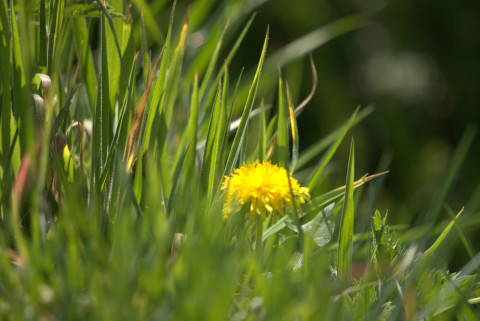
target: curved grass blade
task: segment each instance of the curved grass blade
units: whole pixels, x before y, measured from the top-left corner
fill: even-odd
[[[436,240],[424,253],[419,262],[419,264],[427,263],[433,256],[434,254],[438,253],[438,251],[444,243],[453,228],[457,223],[459,217],[463,212],[463,207],[460,211],[442,232]]]
[[[468,235],[462,225],[464,225],[457,222],[458,223],[454,225],[466,250],[470,258],[471,259],[472,259],[477,251],[476,250]],[[455,215],[454,213],[450,207],[446,205],[445,207],[446,207],[447,212],[452,219],[455,219]]]
[[[349,32],[356,30],[364,26],[368,23],[367,17],[362,14],[355,14],[337,20],[319,28],[288,44],[268,57],[265,62],[264,73],[264,81],[258,90],[260,94],[270,89],[274,82],[275,72],[278,67],[282,68],[294,60],[299,59],[318,48],[324,45],[331,40]],[[242,86],[239,96],[246,97],[247,88]],[[251,70],[247,73],[251,76]]]

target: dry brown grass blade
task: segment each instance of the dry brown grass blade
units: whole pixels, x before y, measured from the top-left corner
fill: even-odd
[[[316,69],[313,58],[311,52],[310,55],[310,60],[312,72],[312,86],[310,94],[296,107],[294,113],[296,118],[302,112],[305,107],[310,101],[315,93],[318,81],[318,78]]]
[[[368,176],[366,176],[354,182],[354,188],[356,188],[368,182],[369,181],[374,179],[378,177],[386,174],[390,172],[389,171],[386,171],[382,172]],[[332,192],[335,191],[344,190],[346,186],[342,186],[333,190]]]
[[[133,159],[133,154],[138,143],[140,136],[138,130],[141,126],[148,96],[160,61],[163,55],[164,50],[162,49],[151,74],[141,101],[136,113],[132,126],[128,135],[126,150],[124,159],[127,164],[129,164],[130,160]]]

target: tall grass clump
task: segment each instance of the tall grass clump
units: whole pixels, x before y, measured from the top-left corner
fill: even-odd
[[[0,220],[0,314],[2,320],[312,320],[478,319],[479,285],[477,275],[480,259],[463,228],[465,220],[446,205],[448,192],[475,134],[469,129],[460,143],[447,176],[423,223],[413,235],[387,223],[387,214],[373,209],[388,164],[381,165],[377,174],[361,176],[355,173],[355,150],[352,138],[344,186],[328,186],[329,166],[341,144],[349,144],[349,130],[372,111],[371,107],[357,108],[343,125],[307,150],[300,152],[297,119],[316,89],[316,68],[311,59],[312,93],[297,103],[281,69],[337,36],[365,25],[365,16],[345,17],[267,56],[269,30],[266,26],[263,43],[252,49],[259,62],[236,75],[230,72],[238,50],[253,24],[257,2],[226,1],[217,6],[213,1],[195,1],[188,9],[175,11],[176,3],[137,1],[0,0],[1,195]],[[472,258],[459,272],[448,272],[446,252],[457,234]],[[366,208],[363,192],[365,188],[371,189]],[[439,218],[450,215],[447,224]]]

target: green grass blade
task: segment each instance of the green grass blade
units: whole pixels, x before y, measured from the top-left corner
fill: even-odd
[[[265,108],[263,100],[262,100],[260,108],[260,113],[259,130],[260,136],[259,134],[258,153],[258,160],[261,161],[265,161],[266,159],[266,117]]]
[[[304,167],[311,161],[320,153],[331,145],[338,138],[340,134],[351,120],[349,119],[340,127],[328,135],[321,139],[310,147],[306,148],[299,157],[297,164],[296,169],[300,169]],[[373,112],[373,106],[370,105],[363,109],[358,112],[351,125],[352,128]]]
[[[33,127],[32,106],[28,97],[30,97],[30,79],[26,77],[29,73],[29,50],[25,50],[24,44],[28,41],[28,36],[25,31],[20,37],[19,29],[17,25],[17,18],[14,12],[13,3],[10,3],[10,15],[12,38],[13,62],[12,66],[13,90],[12,99],[11,103],[13,108],[13,113],[16,117],[16,121],[19,126],[20,155],[23,155],[27,152],[33,154]],[[20,23],[25,19],[24,10],[24,4],[20,6],[21,13],[17,16]]]
[[[470,239],[463,226],[463,225],[458,222],[454,225],[459,235],[463,245],[469,256],[471,260],[472,259],[477,251],[476,250],[473,245],[473,244]],[[450,219],[455,219],[455,215],[451,208],[447,205],[446,208],[448,215],[452,218]]]
[[[335,153],[346,134],[351,127],[353,123],[353,121],[356,117],[360,108],[357,108],[347,123],[338,134],[335,141],[333,141],[328,150],[324,155],[316,167],[315,171],[312,171],[312,174],[308,180],[307,187],[312,191],[316,184],[324,169]]]
[[[218,60],[218,58],[222,44],[223,38],[225,34],[226,28],[227,30],[227,25],[226,25],[218,40],[215,48],[213,52],[209,58],[209,63],[202,82],[199,93],[199,98],[200,102],[202,100],[208,85],[210,85],[210,80],[216,64]]]
[[[242,115],[241,120],[230,151],[224,171],[222,176],[226,176],[232,171],[236,161],[239,157],[240,147],[244,139],[245,133],[249,120],[249,115],[252,109],[256,94],[256,91],[258,86],[263,65],[265,58],[267,48],[268,40],[268,27],[267,29],[266,36],[255,76],[252,83],[251,87]]]
[[[109,63],[113,66],[117,66],[121,65],[120,60],[123,57],[122,53],[125,46],[122,42],[123,40],[123,32],[124,30],[123,25],[127,23],[122,19],[114,19],[111,28],[107,29],[106,35],[107,39],[107,54]],[[112,108],[112,112],[114,112],[113,108],[115,108],[115,102],[117,98],[120,81],[122,81],[124,85],[128,80],[127,76],[120,78],[122,68],[109,68],[108,70],[110,107]],[[110,0],[109,5],[113,6],[117,13],[123,13],[123,0]],[[121,50],[117,53],[115,46],[116,46],[114,32],[117,36]],[[125,70],[126,72],[126,65]]]
[[[448,235],[449,235],[451,231],[457,223],[459,217],[462,213],[463,211],[463,207],[462,209],[454,218],[442,232],[435,241],[424,253],[419,262],[419,264],[421,263],[425,263],[429,262],[432,257],[436,254],[437,254],[440,248],[444,245]]]
[[[290,125],[292,140],[292,157],[289,168],[289,172],[294,172],[295,167],[298,160],[299,150],[299,140],[298,129],[294,111],[293,104],[289,88],[288,83],[286,83],[287,98],[288,104],[289,117]]]
[[[251,26],[256,15],[256,13],[253,13],[249,20],[243,28],[241,32],[230,51],[229,52],[225,61],[226,62],[223,66],[218,72],[215,79],[215,83],[217,83],[224,72],[224,67],[230,64],[237,51],[245,37],[248,31]],[[209,93],[207,97],[206,104],[209,105],[214,98],[215,93],[214,86],[212,86]],[[242,68],[242,72],[243,74],[243,70]]]
[[[135,172],[135,175],[133,183],[133,195],[135,196],[135,200],[138,200],[139,204],[141,201],[143,185],[143,171],[144,173],[143,164],[144,163],[142,157],[141,149],[139,149],[138,152],[135,164],[136,164],[134,172]]]
[[[354,202],[353,198],[354,184],[354,142],[352,138],[347,174],[345,197],[342,212],[340,227],[338,257],[338,274],[339,278],[345,280],[350,278],[352,264],[353,242],[354,210]]]
[[[175,102],[177,98],[177,93],[179,89],[180,79],[181,74],[183,65],[183,60],[187,36],[188,26],[188,18],[184,23],[180,34],[180,38],[173,54],[166,81],[167,87],[171,89],[165,92],[165,101],[166,105],[164,107],[167,124],[169,126],[174,110]]]
[[[158,26],[155,18],[152,13],[150,5],[144,0],[133,0],[133,3],[138,10],[143,12],[143,15],[145,22],[146,27],[150,34],[158,44],[164,43],[165,38],[161,30]]]
[[[40,24],[38,44],[38,48],[39,54],[38,52],[39,62],[38,67],[40,73],[47,73],[47,40],[46,29],[47,31],[46,24],[46,17],[45,0],[41,0],[40,5]]]
[[[128,115],[132,105],[131,97],[127,95],[124,100],[123,108],[119,112],[119,118],[117,127],[113,138],[109,147],[109,149],[105,168],[103,170],[100,177],[100,189],[103,189],[108,173],[108,169],[111,167],[117,152],[117,148],[121,143],[126,142],[127,138],[129,120]],[[136,62],[138,55],[134,59],[130,74],[130,86],[132,89],[135,79],[135,72]],[[122,149],[120,152],[121,153],[125,152]]]
[[[202,185],[202,189],[207,192],[207,201],[211,200],[213,189],[213,185],[215,170],[215,163],[217,156],[217,142],[220,138],[218,136],[218,128],[220,115],[222,102],[221,103],[222,92],[222,88],[220,82],[218,85],[217,94],[212,112],[208,129],[207,136],[203,158],[202,167],[200,178]]]
[[[433,227],[437,220],[442,207],[452,186],[454,179],[459,172],[460,168],[464,161],[468,151],[473,141],[476,131],[473,127],[466,128],[466,130],[453,156],[451,163],[443,181],[437,194],[432,200],[430,208],[424,220],[425,224],[428,224]]]
[[[56,56],[59,39],[58,34],[62,29],[63,21],[63,17],[65,2],[64,0],[58,0],[54,2],[53,11],[50,11],[49,36],[48,48],[47,57],[47,74],[52,75],[55,69],[59,65],[52,63],[58,61]]]
[[[178,196],[182,194],[178,192],[179,188],[176,187],[181,185],[179,184],[180,180],[180,176],[182,172],[184,165],[185,156],[187,155],[189,149],[192,148],[191,145],[187,145],[186,149],[183,151],[181,155],[178,163],[174,171],[172,178],[172,182],[173,182],[169,197],[168,196],[167,211],[167,215],[170,216],[172,212],[175,203],[179,201],[180,201],[180,197]],[[185,172],[184,169],[183,172]]]
[[[3,183],[6,175],[10,172],[10,165],[6,163],[10,160],[8,156],[12,137],[11,135],[13,116],[11,108],[11,93],[12,95],[10,79],[11,81],[11,61],[10,57],[11,47],[11,38],[8,15],[8,10],[6,1],[2,0],[0,3],[0,57],[9,57],[7,58],[0,59],[0,88],[1,106],[0,110],[1,124],[1,146],[0,144],[2,159],[2,168],[1,172],[2,180],[2,190],[5,191]],[[2,202],[2,207],[6,203]]]
[[[93,110],[95,103],[95,89],[97,82],[97,78],[95,68],[93,61],[93,57],[92,53],[88,44],[89,40],[87,26],[84,18],[72,18],[71,21],[75,42],[76,49],[78,58],[82,72],[83,82],[81,83],[85,86],[87,93],[88,99],[90,104],[90,108]]]
[[[122,52],[121,48],[115,28],[114,22],[111,14],[109,11],[102,2],[101,0],[97,0],[97,2],[100,6],[101,7],[104,14],[102,17],[106,17],[108,21],[110,26],[110,30],[112,31],[114,38],[117,51],[122,69],[122,73],[124,78],[125,83],[128,83],[128,75],[126,69],[126,67],[122,58]],[[131,91],[130,87],[128,90]]]
[[[215,164],[215,173],[214,186],[213,191],[217,191],[223,170],[219,164],[224,164],[226,156],[226,152],[228,140],[228,125],[229,123],[228,118],[229,112],[227,107],[229,79],[227,65],[224,70],[225,70],[222,88],[222,93],[220,109],[219,122],[217,128],[217,135]]]
[[[278,83],[279,91],[279,98],[278,96],[279,106],[277,122],[277,127],[278,137],[277,142],[278,164],[282,167],[287,168],[289,161],[289,148],[287,130],[287,117],[286,119],[287,108],[285,100],[283,80],[280,72],[279,79],[279,85]]]
[[[144,139],[147,145],[150,150],[156,148],[155,141],[158,136],[158,121],[160,121],[163,110],[163,106],[165,97],[165,93],[167,74],[169,63],[172,38],[173,19],[175,12],[176,1],[174,1],[170,15],[170,22],[168,26],[167,38],[163,47],[163,56],[154,90],[150,102],[150,109],[146,109],[147,118],[145,130],[145,135]],[[157,123],[155,124],[156,119]]]
[[[92,160],[93,175],[91,191],[99,191],[101,186],[100,177],[105,168],[107,159],[108,145],[110,141],[109,134],[111,130],[110,121],[109,93],[108,68],[109,64],[107,55],[106,22],[105,17],[102,16],[100,29],[101,39],[101,71],[98,82],[99,86],[97,93],[97,100],[94,113],[93,125]]]
[[[185,161],[187,168],[195,167],[195,163],[197,140],[198,114],[199,105],[198,90],[198,74],[195,74],[192,92],[190,102],[189,118],[186,129],[183,134],[182,139],[179,145],[179,149],[176,155],[174,165],[175,169],[177,165],[181,156],[181,150],[183,150],[185,146],[189,145],[193,146],[190,148]]]

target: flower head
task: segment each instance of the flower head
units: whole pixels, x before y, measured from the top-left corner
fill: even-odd
[[[231,213],[235,212],[242,206],[246,204],[249,205],[249,216],[252,222],[258,214],[263,222],[269,214],[272,214],[275,222],[277,215],[284,215],[284,205],[292,206],[292,193],[296,201],[303,203],[310,200],[309,189],[298,184],[297,180],[291,177],[284,168],[274,165],[269,162],[257,162],[246,164],[235,170],[231,175],[226,177],[221,187],[222,190],[226,190],[225,199],[223,209],[223,217],[225,221],[229,217]]]

